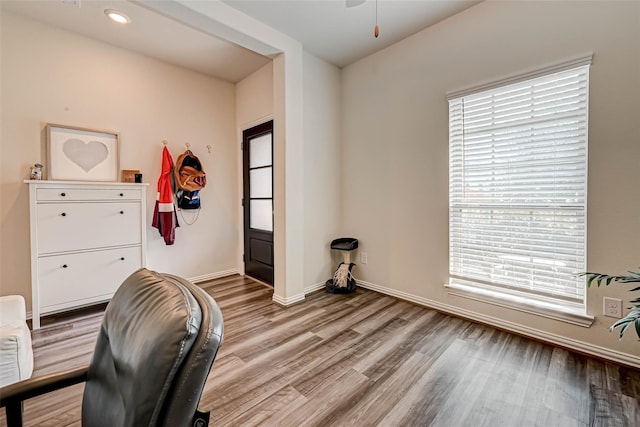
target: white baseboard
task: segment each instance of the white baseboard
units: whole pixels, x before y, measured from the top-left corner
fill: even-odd
[[[278,295],[274,294],[272,298],[273,301],[278,304],[284,306],[288,306],[305,300],[305,294],[303,293],[301,294],[296,295],[289,297],[283,298]]]
[[[304,287],[303,294],[294,295],[293,297],[283,298],[275,294],[273,296],[273,301],[278,304],[284,306],[288,306],[299,302],[305,300],[305,296],[311,293],[324,288],[325,284],[324,282],[318,283],[310,285]]]
[[[304,289],[304,294],[307,295],[321,289],[324,289],[325,287],[325,282],[320,282],[322,283],[318,283],[307,286]]]
[[[359,286],[384,294],[392,296],[424,306],[461,317],[476,321],[552,344],[629,366],[640,368],[640,356],[636,356],[555,334],[540,330],[535,328],[501,319],[418,296],[368,282],[357,280]]]
[[[236,268],[200,276],[187,279],[194,283],[204,282],[205,281],[227,276],[234,274],[240,274],[240,270]],[[273,295],[272,300],[276,303],[283,306],[288,306],[305,300],[305,296],[308,292],[306,287],[303,293],[289,297],[285,298],[279,296],[275,294]],[[252,279],[265,285],[266,286],[272,287],[272,286],[258,280],[259,279],[252,278]],[[310,287],[315,287],[321,284],[317,284]]]
[[[239,268],[234,268],[232,269],[226,270],[208,274],[187,278],[187,280],[193,283],[198,283],[219,278],[235,274],[239,274]]]

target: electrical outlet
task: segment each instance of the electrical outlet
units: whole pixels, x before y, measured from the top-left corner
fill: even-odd
[[[603,300],[603,312],[605,316],[617,318],[622,318],[622,300],[614,298],[604,297]]]
[[[368,257],[366,252],[362,252],[361,254],[360,252],[360,258],[361,264],[367,264],[368,260]]]

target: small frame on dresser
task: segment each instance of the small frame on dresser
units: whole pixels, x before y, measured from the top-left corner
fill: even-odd
[[[54,124],[47,124],[46,128],[47,132],[48,179],[56,180],[101,181],[114,182],[118,181],[119,161],[119,134],[115,132],[95,130],[91,129]]]
[[[140,170],[131,170],[123,169],[121,172],[121,182],[128,183],[132,183],[136,182],[135,180],[135,176],[136,174],[140,174]]]

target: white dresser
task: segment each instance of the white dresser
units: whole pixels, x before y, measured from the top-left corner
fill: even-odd
[[[32,303],[33,329],[39,329],[41,315],[77,308],[109,300],[125,278],[139,268],[145,266],[146,241],[145,212],[146,184],[54,181],[24,181],[29,184],[30,206]]]

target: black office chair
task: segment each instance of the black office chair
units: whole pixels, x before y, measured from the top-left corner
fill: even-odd
[[[106,309],[91,362],[88,366],[54,374],[28,379],[0,389],[0,403],[6,410],[8,427],[22,426],[22,401],[58,389],[86,381],[82,404],[82,426],[87,427],[127,427],[156,426],[179,427],[208,425],[208,413],[200,413],[197,409],[204,385],[223,337],[223,320],[221,312],[215,301],[202,289],[179,277],[140,269],[127,278],[117,291]]]

